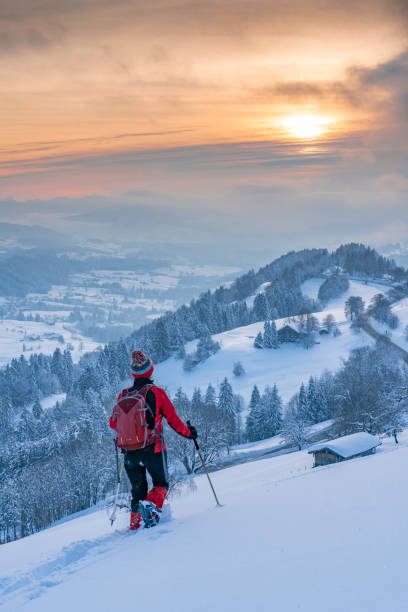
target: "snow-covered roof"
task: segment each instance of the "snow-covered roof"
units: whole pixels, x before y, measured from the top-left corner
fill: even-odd
[[[353,434],[330,441],[317,444],[309,448],[308,452],[312,453],[323,450],[327,450],[332,452],[345,459],[350,458],[361,453],[368,451],[382,444],[381,440],[377,437],[365,432],[362,432]]]

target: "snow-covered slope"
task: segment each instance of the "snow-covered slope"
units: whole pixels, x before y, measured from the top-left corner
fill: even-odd
[[[73,327],[62,321],[56,322],[52,325],[42,322],[7,320],[0,320],[0,367],[7,364],[14,358],[18,358],[22,353],[27,359],[32,354],[37,353],[52,354],[57,347],[64,351],[70,344],[73,361],[77,362],[84,352],[95,350],[100,345],[90,339],[80,335]]]
[[[49,612],[136,610],[164,610],[168,612],[206,612],[245,611],[314,612],[320,609],[332,612],[405,612],[407,597],[406,567],[408,544],[407,516],[408,494],[404,486],[408,456],[408,435],[405,431],[398,448],[387,438],[375,455],[312,470],[312,457],[305,451],[249,463],[215,472],[212,476],[223,507],[216,510],[205,477],[196,477],[197,491],[187,491],[171,502],[173,518],[153,529],[132,533],[126,532],[127,513],[120,514],[116,530],[110,528],[105,510],[87,512],[32,536],[0,547],[0,609],[5,612],[19,610]]]
[[[408,325],[408,297],[399,301],[392,307],[392,311],[398,316],[399,322],[398,327],[392,330],[387,326],[379,322],[372,318],[370,320],[371,325],[378,331],[389,336],[393,342],[408,352],[408,342],[405,330]]]
[[[331,312],[339,324],[342,335],[336,338],[329,336],[319,336],[320,343],[308,350],[296,345],[284,344],[278,350],[268,349],[254,349],[253,342],[258,332],[264,330],[262,322],[239,328],[213,336],[221,345],[221,350],[190,372],[184,372],[182,361],[172,358],[156,366],[156,379],[173,394],[180,385],[190,396],[196,386],[204,391],[209,383],[217,386],[227,375],[233,386],[234,392],[242,395],[247,402],[255,383],[262,390],[267,385],[277,384],[280,393],[284,401],[288,401],[293,394],[297,392],[302,382],[306,383],[311,375],[319,376],[326,370],[336,371],[340,366],[342,358],[346,358],[351,350],[363,345],[372,344],[373,340],[363,333],[357,335],[351,330],[344,313],[344,302],[352,295],[361,296],[367,304],[376,293],[384,291],[384,286],[373,283],[367,284],[351,280],[349,290],[339,297],[330,301],[322,312],[315,313],[320,322]],[[303,284],[302,290],[311,297],[316,298],[322,279],[312,279]],[[234,377],[232,371],[235,361],[241,361],[246,373],[243,377]],[[186,348],[190,352],[196,349],[196,341]],[[278,329],[286,323],[286,319],[277,320]]]

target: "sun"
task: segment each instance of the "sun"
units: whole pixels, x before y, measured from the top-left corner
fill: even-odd
[[[302,139],[313,139],[323,135],[328,131],[330,125],[334,123],[334,119],[330,117],[327,117],[315,114],[297,114],[284,117],[279,124],[290,136]]]

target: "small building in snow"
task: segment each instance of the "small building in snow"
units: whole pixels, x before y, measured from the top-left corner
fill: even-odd
[[[361,432],[354,434],[344,436],[334,440],[316,444],[309,449],[308,453],[314,455],[314,467],[330,464],[375,453],[378,446],[382,444],[381,439],[366,432]]]
[[[301,339],[302,334],[292,327],[287,324],[280,328],[277,333],[279,343],[291,342],[296,343]]]

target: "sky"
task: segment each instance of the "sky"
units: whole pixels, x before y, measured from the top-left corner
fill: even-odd
[[[145,3],[138,0],[2,0],[0,7],[0,74],[3,92],[0,101],[0,220],[28,224],[35,221],[62,230],[108,238],[123,226],[123,237],[143,215],[143,226],[152,240],[195,240],[205,244],[222,239],[230,245],[273,245],[281,249],[357,240],[379,244],[401,240],[408,231],[408,2],[404,0],[336,1],[320,0],[151,0]]]

